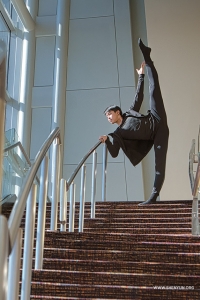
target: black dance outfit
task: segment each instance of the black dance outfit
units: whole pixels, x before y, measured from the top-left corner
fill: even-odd
[[[120,147],[135,167],[146,155],[154,144],[155,158],[155,179],[151,197],[145,202],[146,204],[155,202],[163,184],[165,175],[166,157],[168,145],[169,130],[167,123],[167,118],[161,93],[157,71],[150,57],[151,48],[146,47],[139,39],[139,45],[143,53],[146,65],[147,74],[149,82],[150,108],[147,115],[143,115],[139,113],[140,108],[143,100],[144,84],[144,74],[140,74],[139,76],[136,93],[133,103],[128,111],[123,116],[122,124],[111,134],[113,140],[112,144],[109,138],[107,138],[106,143],[109,151],[112,157],[117,157]]]

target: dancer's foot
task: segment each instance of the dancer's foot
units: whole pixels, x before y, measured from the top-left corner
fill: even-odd
[[[156,200],[159,195],[158,193],[152,193],[149,199],[146,201],[138,204],[139,206],[144,205],[151,204],[155,204],[156,202]]]
[[[150,55],[151,51],[151,48],[144,45],[140,37],[138,40],[138,44],[142,53],[144,57],[145,62],[147,62],[151,61]]]

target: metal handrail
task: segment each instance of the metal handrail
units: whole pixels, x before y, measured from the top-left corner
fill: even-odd
[[[69,223],[69,231],[74,233],[74,226],[75,204],[75,187],[74,180],[82,167],[81,177],[80,198],[79,221],[79,232],[83,232],[84,224],[84,218],[85,196],[86,168],[85,164],[84,164],[88,157],[93,153],[92,171],[91,196],[91,218],[95,218],[95,205],[96,183],[97,156],[96,149],[103,143],[99,142],[93,146],[81,160],[68,180],[66,182],[63,178],[61,190],[62,197],[67,198],[67,191],[70,191],[70,200]],[[107,147],[104,143],[103,154],[103,158],[102,181],[102,201],[106,201],[106,175],[107,157],[106,152],[107,154]],[[66,212],[67,208],[66,206],[66,202],[61,199],[60,204],[60,217],[61,231],[66,231]],[[62,187],[65,185],[65,189]]]
[[[193,168],[193,164],[195,161],[195,141],[193,138],[191,148],[189,154],[189,176],[191,188],[191,190],[193,190],[194,184],[194,177]]]
[[[195,150],[195,141],[193,138],[191,148],[189,154],[189,174],[191,189],[193,198],[192,207],[192,235],[199,235],[200,233],[199,215],[198,210],[198,194],[200,182],[200,153],[198,153],[198,164],[195,177],[194,176],[193,164],[197,162],[195,158],[196,157]],[[198,144],[199,142],[199,136],[198,138]]]
[[[2,250],[3,255],[0,259],[1,271],[7,268],[7,255],[10,255],[9,260],[15,262],[14,270],[9,267],[8,285],[9,295],[18,294],[20,270],[20,253],[22,238],[20,226],[26,205],[26,223],[24,241],[24,250],[22,274],[21,285],[21,300],[29,299],[30,295],[31,273],[32,268],[33,248],[35,221],[36,197],[37,188],[34,182],[38,170],[41,164],[41,185],[38,208],[38,217],[35,260],[35,269],[42,269],[43,261],[44,239],[46,211],[46,204],[48,180],[48,157],[46,154],[54,140],[52,172],[52,194],[51,221],[52,225],[56,227],[50,230],[57,230],[57,222],[58,192],[60,157],[60,128],[55,128],[44,143],[37,155],[34,162],[27,174],[19,195],[18,199],[15,203],[10,215],[8,223],[4,216],[0,216],[0,231],[2,235],[5,246]],[[81,178],[79,228],[79,232],[83,232],[84,220],[85,190],[85,173],[86,167],[84,163],[89,156],[93,153],[92,189],[91,206],[91,217],[94,218],[95,212],[95,196],[97,157],[96,149],[102,142],[98,142],[83,158],[74,171],[68,181],[63,181],[65,193],[67,193],[66,187],[70,187],[70,203],[73,213],[71,214],[72,220],[72,227],[74,227],[75,197],[75,185],[73,181],[82,167]],[[66,218],[66,211],[60,204],[60,211],[65,212],[61,215]],[[103,157],[108,158],[105,154],[107,149],[104,143],[103,153]],[[64,193],[62,202],[66,207],[67,203]],[[103,172],[106,172],[106,165],[107,161],[103,162]],[[7,275],[3,281],[3,286],[7,286]],[[1,288],[0,295],[6,295],[6,291]],[[63,220],[63,226],[67,222]],[[104,179],[101,183],[105,185]]]
[[[198,164],[195,177],[193,186],[192,193],[193,197],[198,198],[197,193],[198,195],[198,190],[200,182],[200,152],[198,155]]]
[[[74,180],[79,171],[83,165],[84,163],[87,159],[99,146],[102,142],[99,142],[93,146],[88,152],[81,160],[74,171],[70,177],[67,181],[66,186],[67,191],[68,191],[70,186]]]
[[[8,225],[10,236],[10,252],[13,247],[18,231],[24,211],[26,204],[27,198],[36,175],[40,165],[47,152],[54,140],[54,139],[59,138],[59,143],[60,141],[60,130],[59,128],[55,128],[44,143],[37,155],[34,162],[32,166],[28,172],[26,178],[19,194],[18,200],[16,201],[12,210],[8,221]]]

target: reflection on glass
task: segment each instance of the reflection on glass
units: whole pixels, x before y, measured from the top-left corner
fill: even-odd
[[[2,199],[3,199],[7,196],[14,193],[14,190],[15,186],[21,187],[26,174],[30,167],[19,146],[16,146],[16,147],[12,149],[5,152],[4,151],[3,166],[3,172],[2,193]],[[10,146],[18,142],[18,137],[14,128],[10,130],[8,130],[5,134],[5,149]]]

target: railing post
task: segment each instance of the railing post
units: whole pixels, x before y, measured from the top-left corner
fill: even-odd
[[[80,196],[80,202],[79,219],[79,232],[83,232],[84,222],[84,215],[85,199],[85,183],[86,179],[85,181],[86,175],[86,166],[84,165],[82,166],[81,175],[81,179]]]
[[[58,206],[59,188],[60,169],[60,146],[58,142],[58,140],[57,138],[53,145],[53,153],[52,172],[52,194],[51,213],[51,224],[50,229],[53,230],[57,230],[57,218]]]
[[[5,102],[6,87],[6,47],[5,43],[1,40],[0,41],[0,166],[1,164],[0,171],[0,197],[2,194],[2,176],[3,169],[2,167],[3,163],[3,159],[4,139],[5,119],[6,101]],[[0,214],[1,212],[1,205],[0,207]]]
[[[9,262],[8,281],[8,300],[18,300],[19,298],[19,286],[20,274],[21,260],[22,240],[22,230],[23,229],[19,228],[14,247],[9,257]]]
[[[9,242],[8,226],[6,217],[2,215],[0,215],[0,235],[1,239],[0,256],[0,272],[1,276],[0,283],[0,299],[2,300],[6,300],[7,298],[7,283],[8,267],[7,262],[9,250],[8,248]]]
[[[107,166],[107,146],[104,142],[103,147],[103,158],[102,173],[102,201],[106,201],[106,182]]]
[[[75,185],[73,182],[70,187],[70,205],[69,220],[69,232],[74,232],[74,226],[75,204]]]
[[[36,201],[37,187],[34,183],[29,194],[26,210],[26,217],[25,232],[24,243],[23,262],[22,277],[21,296],[21,300],[25,300],[30,299],[31,283],[32,263],[33,251],[34,237],[35,221],[35,217]]]
[[[36,244],[35,265],[35,269],[42,269],[43,263],[43,258],[44,242],[45,230],[46,210],[47,193],[48,183],[48,156],[46,155],[43,160],[42,163],[41,167],[40,184],[39,198],[38,211],[37,233]]]
[[[192,235],[198,235],[200,234],[199,225],[199,221],[198,206],[198,197],[194,197],[193,199],[192,206]]]
[[[97,153],[95,150],[93,153],[92,173],[92,180],[91,197],[91,218],[95,218],[95,204],[96,188],[96,182],[97,166]]]
[[[61,179],[60,182],[60,231],[66,231],[67,214],[67,198],[66,185],[66,181],[65,179]]]

